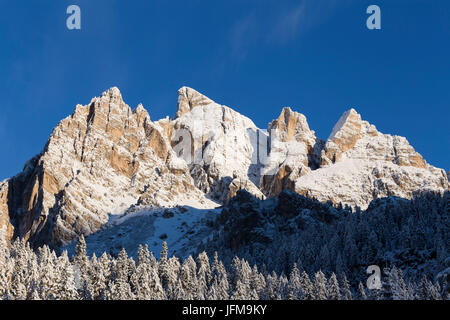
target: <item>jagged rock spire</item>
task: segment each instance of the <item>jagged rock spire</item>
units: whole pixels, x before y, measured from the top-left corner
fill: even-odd
[[[204,95],[193,89],[188,87],[183,87],[178,90],[178,104],[177,111],[175,115],[175,119],[186,113],[190,111],[194,108],[198,106],[208,105],[209,104],[214,103],[213,101]]]
[[[343,153],[348,150],[353,148],[362,135],[361,131],[362,127],[362,120],[360,114],[357,113],[355,109],[352,108],[344,113],[334,127],[328,139],[327,139],[325,155],[328,159],[334,162],[338,161]]]
[[[366,121],[362,120],[361,115],[352,108],[344,113],[334,127],[326,143],[322,156],[322,165],[326,165],[337,162],[342,158],[377,160],[390,161],[400,166],[411,166],[421,168],[426,168],[427,164],[420,154],[417,153],[404,137],[394,136],[380,133],[375,126]]]

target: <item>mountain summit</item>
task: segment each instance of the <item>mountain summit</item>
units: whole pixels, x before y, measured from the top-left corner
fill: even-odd
[[[286,189],[324,201],[329,201],[365,208],[376,198],[394,196],[410,199],[416,193],[428,190],[442,192],[449,189],[449,180],[445,171],[429,165],[409,144],[405,138],[381,133],[353,109],[345,112],[334,127],[327,141],[321,141],[309,127],[305,116],[285,107],[279,117],[270,123],[267,131],[257,128],[251,120],[228,107],[218,104],[191,88],[183,87],[178,92],[178,107],[174,118],[152,121],[142,104],[133,110],[124,102],[119,89],[114,87],[106,91],[85,106],[77,105],[72,115],[61,121],[53,131],[42,152],[27,162],[21,173],[0,183],[0,235],[7,240],[17,237],[24,237],[35,245],[48,244],[62,246],[82,234],[92,234],[109,222],[113,216],[149,208],[168,208],[181,205],[199,208],[213,208],[227,202],[242,188],[259,198],[274,197]]]

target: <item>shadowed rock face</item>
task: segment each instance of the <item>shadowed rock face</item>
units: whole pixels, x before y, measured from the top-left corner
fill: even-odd
[[[42,152],[26,163],[21,173],[0,183],[0,240],[23,236],[37,246],[44,243],[60,246],[83,234],[87,235],[97,231],[109,221],[111,214],[118,214],[148,207],[171,207],[177,205],[186,205],[202,208],[210,208],[229,201],[243,188],[258,198],[278,196],[285,189],[323,201],[330,200],[364,208],[374,199],[392,195],[410,199],[416,191],[431,190],[441,192],[450,189],[446,171],[428,165],[403,137],[382,134],[352,109],[343,114],[326,143],[319,139],[309,127],[305,116],[284,107],[279,117],[269,124],[268,133],[256,127],[251,120],[228,107],[216,103],[193,89],[182,87],[178,93],[178,109],[174,118],[152,122],[148,113],[140,104],[134,111],[123,100],[118,88],[111,88],[85,106],[77,105],[73,114],[60,122],[53,131]],[[181,152],[178,147],[183,138],[192,142],[188,149]],[[261,152],[271,150],[266,161],[262,161]]]

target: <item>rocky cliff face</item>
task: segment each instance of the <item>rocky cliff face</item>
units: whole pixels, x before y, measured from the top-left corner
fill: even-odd
[[[212,197],[221,201],[226,201],[236,194],[237,190],[243,188],[260,197],[264,196],[259,189],[260,175],[260,168],[257,157],[258,150],[257,137],[267,138],[266,134],[255,126],[251,120],[228,107],[216,103],[190,88],[183,88],[179,90],[178,110],[172,124],[175,138],[183,137],[184,141],[191,141],[183,148],[190,150],[190,154],[183,157],[190,165],[190,171],[195,183],[196,187]],[[178,150],[178,145],[173,146]]]
[[[147,112],[141,105],[133,110],[123,102],[120,92],[117,88],[112,88],[85,106],[78,105],[71,116],[61,121],[52,133],[42,153],[29,162],[22,173],[4,183],[0,191],[2,202],[2,213],[9,216],[15,228],[14,234],[28,239],[35,244],[50,243],[57,246],[71,240],[81,234],[89,234],[96,231],[109,220],[109,215],[126,212],[136,206],[171,206],[178,204],[214,205],[195,186],[186,164],[175,155],[161,125],[151,122]]]
[[[269,151],[267,163],[265,164],[262,176],[261,185],[262,190],[269,196],[276,196],[282,191],[286,189],[291,190],[295,190],[295,181],[300,177],[308,174],[320,165],[320,152],[323,147],[323,141],[317,138],[314,131],[310,130],[305,116],[299,113],[293,111],[288,107],[283,109],[279,117],[268,125],[269,137]]]
[[[172,207],[178,205],[187,205],[199,208],[212,208],[230,200],[242,188],[260,198],[277,196],[284,188],[325,201],[330,200],[364,208],[375,198],[393,195],[410,199],[415,192],[427,190],[442,191],[450,189],[447,173],[428,164],[409,144],[405,138],[382,134],[352,109],[342,116],[326,142],[319,139],[309,127],[305,116],[284,107],[280,116],[269,124],[268,131],[258,129],[251,120],[228,107],[218,104],[191,88],[183,87],[178,91],[178,108],[174,118],[152,122],[146,110],[140,105],[133,110],[125,104],[117,87],[108,90],[85,106],[78,105],[72,115],[61,121],[53,131],[43,151],[28,162],[18,175],[0,183],[0,235],[8,240],[15,236],[24,237],[36,245],[46,243],[59,246],[83,234],[92,234],[101,228],[115,215],[151,207]]]
[[[329,200],[360,207],[364,210],[371,201],[377,198],[389,196],[395,196],[410,199],[414,193],[429,190],[437,190],[442,192],[449,189],[449,182],[444,170],[436,168],[426,163],[422,156],[416,152],[404,137],[394,136],[378,132],[375,126],[365,121],[361,120],[361,116],[353,109],[344,113],[334,128],[321,153],[321,167],[308,175],[301,177],[296,181],[294,191],[301,194],[312,196],[324,201]]]

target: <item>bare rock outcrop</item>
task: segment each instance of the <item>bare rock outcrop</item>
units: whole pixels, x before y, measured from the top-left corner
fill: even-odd
[[[24,172],[9,181],[8,197],[12,198],[2,212],[6,212],[15,222],[15,235],[28,239],[35,244],[49,243],[58,246],[71,240],[81,234],[91,234],[108,222],[110,215],[123,213],[131,206],[138,204],[150,206],[171,206],[185,201],[203,203],[208,201],[200,191],[195,188],[186,163],[179,161],[174,153],[162,127],[156,123],[152,123],[147,112],[141,105],[133,110],[123,102],[122,96],[117,88],[112,88],[85,106],[78,105],[71,116],[61,121],[53,131],[42,153],[29,163]]]
[[[183,87],[178,90],[178,106],[175,118],[178,118],[184,114],[188,113],[195,107],[208,105],[215,102],[193,89],[188,87]]]
[[[326,143],[322,154],[321,165],[326,165],[338,162],[342,159],[360,159],[372,161],[379,160],[388,161],[401,166],[410,166],[418,168],[428,168],[427,164],[420,154],[417,153],[404,137],[387,135],[377,131],[376,127],[368,122],[361,119],[361,115],[357,113],[354,109],[350,109],[349,111],[345,112],[335,126]]]
[[[8,207],[8,203],[9,185],[8,180],[0,183],[0,246],[10,243],[11,239],[13,238],[14,232],[14,228],[10,220],[9,212]]]
[[[267,163],[265,166],[261,181],[261,188],[268,196],[276,196],[284,190],[289,190],[294,191],[295,187],[295,181],[302,176],[308,174],[319,166],[320,162],[320,153],[323,143],[321,140],[316,137],[315,132],[310,129],[305,116],[286,107],[282,111],[279,117],[270,123],[268,127],[270,143],[270,150]]]
[[[257,163],[258,145],[258,136],[266,138],[266,134],[255,126],[251,120],[226,106],[220,105],[192,89],[184,87],[179,90],[178,110],[172,125],[171,133],[173,141],[181,143],[172,145],[176,153],[190,164],[190,171],[195,183],[196,187],[212,197],[221,201],[226,201],[240,188],[244,187],[255,196],[264,197],[259,188],[260,168]]]
[[[421,155],[417,153],[404,137],[383,134],[378,131],[375,126],[366,121],[362,120],[360,115],[353,109],[345,112],[333,129],[321,153],[321,168],[313,171],[308,175],[300,177],[295,183],[295,192],[302,194],[315,197],[320,200],[325,201],[330,200],[336,203],[340,202],[365,209],[371,201],[377,198],[389,196],[396,196],[410,199],[415,192],[431,190],[443,192],[449,188],[449,183],[444,171],[427,164]]]

